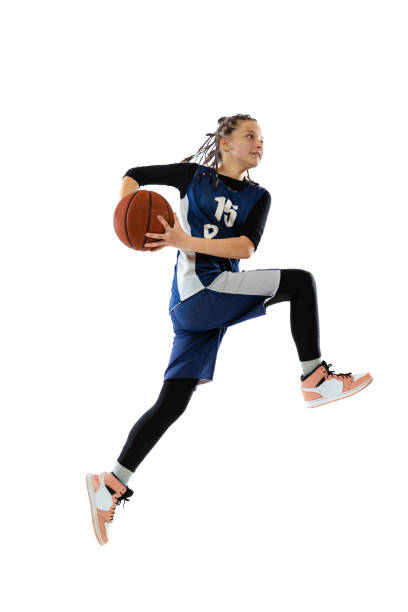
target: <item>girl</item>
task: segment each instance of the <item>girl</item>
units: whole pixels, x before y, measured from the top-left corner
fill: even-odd
[[[159,215],[165,233],[145,235],[156,240],[145,245],[145,249],[156,251],[167,246],[178,248],[170,299],[169,311],[174,331],[173,347],[161,390],[156,402],[134,425],[112,471],[99,474],[87,474],[87,485],[95,534],[100,544],[108,543],[107,534],[117,505],[134,493],[127,485],[137,467],[168,428],[185,410],[198,385],[212,381],[219,347],[228,327],[265,314],[267,306],[284,301],[290,301],[290,326],[302,369],[301,390],[307,407],[314,407],[348,397],[363,389],[373,381],[370,374],[334,373],[321,357],[319,342],[319,327],[316,285],[313,275],[304,269],[262,269],[239,272],[239,260],[249,258],[259,245],[271,203],[270,192],[249,178],[249,168],[257,167],[262,159],[264,142],[257,120],[247,115],[239,114],[220,118],[216,132],[207,134],[208,138],[196,154],[174,164],[130,168],[123,177],[121,197],[143,185],[170,185],[180,190],[180,222],[176,213],[173,228]],[[203,164],[190,161],[201,154]]]

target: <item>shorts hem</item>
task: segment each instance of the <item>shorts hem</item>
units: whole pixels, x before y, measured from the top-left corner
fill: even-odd
[[[211,378],[204,378],[206,379],[201,378],[197,381],[197,385],[202,384],[209,383],[207,382],[212,382],[213,379]]]
[[[199,378],[196,376],[187,376],[183,375],[181,376],[173,375],[167,378],[164,378],[164,381],[169,380],[179,379],[192,378],[196,378],[197,380],[194,390],[196,390],[197,386],[200,385],[208,383],[213,381],[213,378]]]

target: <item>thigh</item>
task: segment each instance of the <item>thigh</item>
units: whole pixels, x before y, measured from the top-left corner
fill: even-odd
[[[178,331],[174,336],[173,345],[168,365],[165,371],[164,380],[184,378],[188,378],[197,379],[197,384],[209,382],[213,379],[213,377],[219,348],[227,328],[221,328],[198,332],[185,330]]]
[[[241,321],[265,314],[265,310],[263,304],[267,298],[263,296],[239,294],[225,293],[215,291],[205,288],[200,294],[200,298],[192,301],[187,300],[179,305],[170,313],[172,320],[175,333],[209,332],[215,329],[226,328]]]
[[[278,267],[273,269],[266,269],[246,270],[238,272],[225,271],[218,276],[207,288],[213,291],[225,294],[258,296],[271,297],[275,295],[280,283],[281,271]]]
[[[266,314],[264,304],[269,297],[275,295],[280,281],[280,269],[264,269],[260,270],[237,272],[223,272],[206,288],[181,303],[170,313],[175,333],[182,330],[195,331],[202,331],[231,326],[249,319]]]

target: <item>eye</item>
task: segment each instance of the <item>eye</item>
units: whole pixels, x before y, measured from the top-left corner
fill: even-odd
[[[249,136],[253,138],[255,136],[252,134],[247,134],[247,136]],[[262,139],[262,142],[261,140],[263,146],[264,142]]]

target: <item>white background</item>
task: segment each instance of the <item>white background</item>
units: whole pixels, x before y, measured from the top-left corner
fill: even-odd
[[[1,14],[2,80],[1,240],[2,276],[2,514],[3,598],[9,597],[8,610],[112,610],[120,607],[147,612],[329,611],[407,610],[407,470],[406,331],[407,81],[407,25],[402,1],[285,2],[254,2],[13,2]],[[265,140],[264,159],[249,175],[271,192],[272,206],[259,248],[250,260],[241,260],[241,269],[302,268],[314,273],[318,292],[322,357],[338,372],[370,371],[375,380],[366,390],[346,400],[307,410],[300,389],[300,365],[290,330],[288,302],[269,307],[267,315],[229,329],[220,348],[213,382],[197,388],[187,409],[146,457],[129,483],[135,495],[116,511],[109,544],[101,548],[93,532],[84,474],[112,470],[133,423],[157,401],[174,336],[167,310],[176,252],[172,246],[153,254],[130,251],[117,238],[112,225],[122,177],[131,166],[174,163],[196,152],[222,116],[248,112],[259,121]],[[171,187],[151,186],[179,212],[179,192]]]

